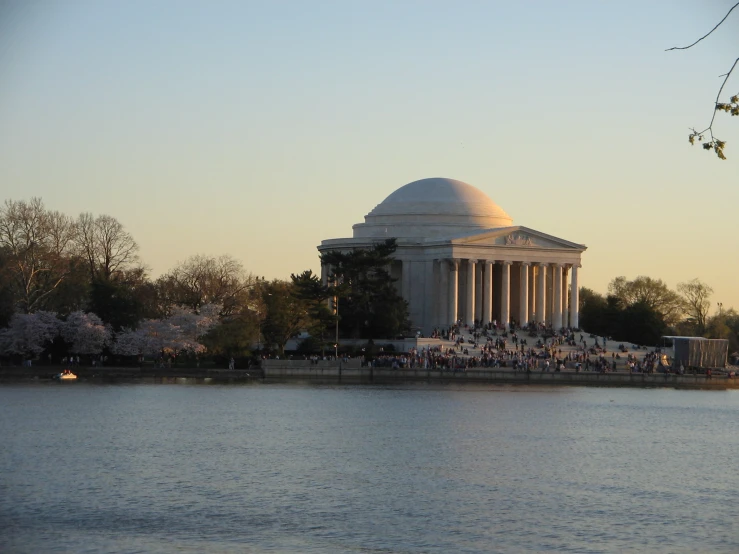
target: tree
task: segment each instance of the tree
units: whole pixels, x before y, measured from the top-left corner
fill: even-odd
[[[303,304],[309,316],[306,331],[315,339],[308,343],[322,351],[328,344],[328,337],[331,336],[330,328],[335,322],[334,315],[328,305],[330,294],[328,288],[324,286],[318,276],[314,275],[310,269],[298,275],[291,274],[291,279],[294,286],[293,293]]]
[[[614,339],[642,344],[656,344],[667,328],[663,315],[654,305],[659,305],[652,295],[645,293],[653,289],[644,285],[648,278],[638,278],[639,286],[632,286],[623,276],[613,280],[609,288],[619,294],[611,294],[605,297],[589,289],[580,288],[580,320],[583,328],[598,335],[613,337]],[[652,284],[662,282],[651,280]],[[658,291],[663,286],[655,287]]]
[[[219,305],[203,305],[199,313],[179,307],[174,308],[171,315],[165,319],[150,319],[144,320],[137,330],[123,329],[117,334],[113,350],[116,354],[131,355],[138,354],[161,355],[168,355],[176,359],[181,353],[192,354],[198,354],[206,352],[206,347],[200,342],[200,338],[207,334],[218,322]]]
[[[219,304],[206,304],[201,306],[198,312],[190,311],[180,308],[175,308],[167,320],[171,324],[178,328],[182,337],[185,341],[195,342],[201,337],[207,334],[211,328],[218,324],[219,314],[222,308]]]
[[[643,301],[639,301],[625,308],[621,315],[619,328],[612,336],[618,340],[622,340],[644,345],[657,345],[661,336],[665,334],[667,326],[661,314],[651,305]]]
[[[253,345],[258,342],[259,327],[257,314],[249,312],[224,317],[220,324],[213,327],[202,339],[202,344],[206,347],[209,354],[226,357],[242,357],[251,353]]]
[[[96,314],[77,311],[69,315],[66,320],[61,325],[61,333],[63,340],[70,344],[70,351],[75,354],[90,355],[94,355],[102,353],[103,349],[111,342],[112,334],[110,327],[103,322]]]
[[[706,326],[708,315],[710,308],[710,297],[714,290],[709,286],[696,278],[690,281],[679,283],[677,288],[683,299],[686,313],[689,318],[693,321],[696,335],[703,336],[706,330]]]
[[[607,335],[609,333],[605,325],[604,315],[607,308],[607,302],[604,296],[586,287],[579,288],[579,321],[581,328],[585,329],[589,332],[599,335]]]
[[[7,354],[19,354],[30,358],[38,356],[52,341],[59,331],[60,323],[55,313],[43,311],[39,311],[32,314],[17,313],[13,315],[7,328],[0,330],[0,351]]]
[[[680,319],[682,310],[682,302],[680,296],[669,288],[661,279],[655,279],[645,276],[639,276],[632,281],[628,281],[625,277],[621,276],[612,280],[608,288],[610,293],[621,301],[625,308],[639,303],[643,303],[658,313],[667,325],[673,325]]]
[[[329,277],[330,293],[339,300],[339,325],[343,333],[354,338],[390,338],[410,332],[407,302],[401,297],[388,270],[393,260],[392,255],[397,249],[395,238],[376,244],[369,248],[358,248],[348,252],[328,251],[321,254],[321,264],[327,264],[332,268]]]
[[[256,280],[253,276],[245,272],[241,263],[227,255],[212,257],[201,255],[194,255],[160,278],[157,283],[162,299],[171,305],[184,306],[196,311],[204,304],[215,303],[222,305],[222,316],[228,316],[245,309],[249,302],[251,289],[255,286]]]
[[[707,319],[705,337],[713,339],[728,339],[730,352],[733,352],[739,349],[739,335],[736,334],[739,329],[739,314],[732,308],[728,310],[724,310],[720,308],[717,314]]]
[[[714,102],[713,114],[708,127],[701,131],[697,131],[692,127],[689,137],[689,141],[692,146],[696,140],[703,141],[707,132],[709,136],[709,140],[702,143],[703,148],[708,151],[713,150],[720,159],[726,159],[723,151],[725,147],[726,142],[715,137],[713,133],[713,126],[716,114],[719,110],[729,113],[733,116],[739,116],[739,94],[736,94],[729,99],[729,102],[720,102],[722,92],[729,78],[739,62],[739,58],[737,58],[727,73],[720,76],[724,78]],[[716,26],[707,33],[691,44],[683,47],[673,47],[666,50],[683,50],[691,48],[709,36],[721,26],[735,8],[739,7],[739,1],[728,10],[724,17]]]
[[[29,313],[46,308],[49,299],[70,273],[71,259],[74,253],[74,226],[71,220],[60,213],[47,211],[40,198],[32,198],[30,202],[7,200],[0,210],[0,246],[8,263],[7,268],[10,274],[10,284],[19,312]]]
[[[111,345],[111,350],[114,354],[126,356],[141,356],[148,352],[148,336],[141,330],[127,328],[123,328],[115,333],[113,341]]]
[[[110,279],[119,272],[127,269],[135,264],[138,260],[138,245],[129,233],[125,231],[123,225],[114,218],[107,215],[101,215],[95,218],[89,213],[81,213],[77,221],[75,241],[82,257],[86,260],[90,274],[90,282],[99,279]]]
[[[261,331],[267,345],[276,348],[281,355],[288,341],[310,326],[311,318],[306,303],[295,294],[295,285],[291,282],[275,280],[264,286],[262,291],[266,312],[266,317],[261,327]]]
[[[90,288],[89,309],[100,317],[103,321],[111,326],[113,330],[118,331],[123,328],[136,328],[143,315],[143,307],[141,301],[135,294],[135,288],[128,284],[103,277],[96,277],[92,282]]]
[[[9,257],[5,249],[0,248],[0,328],[6,327],[10,322],[11,317],[15,312],[15,305],[12,284],[12,273],[9,267],[10,263]]]
[[[90,284],[84,261],[74,256],[69,258],[66,274],[64,278],[51,295],[44,300],[43,306],[46,311],[51,311],[56,312],[59,317],[63,319],[67,317],[71,312],[82,310],[92,311],[89,306],[90,288]]]

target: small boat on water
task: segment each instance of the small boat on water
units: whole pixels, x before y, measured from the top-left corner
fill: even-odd
[[[56,379],[63,381],[76,380],[77,376],[73,373],[72,374],[71,370],[66,369],[61,373],[57,375],[56,374]]]

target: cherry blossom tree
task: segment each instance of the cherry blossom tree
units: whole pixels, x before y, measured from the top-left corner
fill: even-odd
[[[61,334],[63,339],[71,345],[70,351],[76,354],[92,355],[101,353],[106,346],[110,343],[112,333],[110,327],[103,323],[97,315],[81,311],[77,311],[70,314],[61,326]]]
[[[27,357],[35,357],[40,354],[59,332],[61,323],[54,312],[39,311],[31,314],[17,313],[13,315],[7,328],[0,330],[0,351],[7,354],[20,354]]]
[[[179,328],[182,338],[187,340],[194,341],[206,334],[210,329],[218,323],[219,313],[222,308],[219,304],[207,304],[200,307],[197,313],[178,307],[173,308],[171,315],[166,321]]]
[[[120,332],[115,333],[114,340],[111,345],[111,350],[114,354],[126,356],[139,356],[143,355],[149,351],[148,340],[148,336],[140,329],[135,329],[123,328]]]
[[[218,323],[218,316],[221,306],[214,304],[206,304],[200,308],[199,313],[176,307],[172,309],[172,313],[167,319],[150,319],[143,321],[137,330],[125,329],[116,334],[113,352],[122,355],[168,355],[175,358],[182,353],[189,354],[200,354],[206,352],[206,347],[198,340]]]

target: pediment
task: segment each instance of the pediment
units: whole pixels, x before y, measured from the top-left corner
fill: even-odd
[[[513,226],[509,227],[481,230],[477,232],[447,238],[452,245],[489,246],[515,248],[552,249],[562,249],[584,251],[587,247],[582,244],[575,243],[522,226]]]

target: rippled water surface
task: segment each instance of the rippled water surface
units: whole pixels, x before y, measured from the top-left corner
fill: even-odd
[[[415,386],[409,387],[264,385],[95,385],[68,383],[0,386],[0,552],[180,552],[404,552],[739,552],[739,393],[633,389]]]

